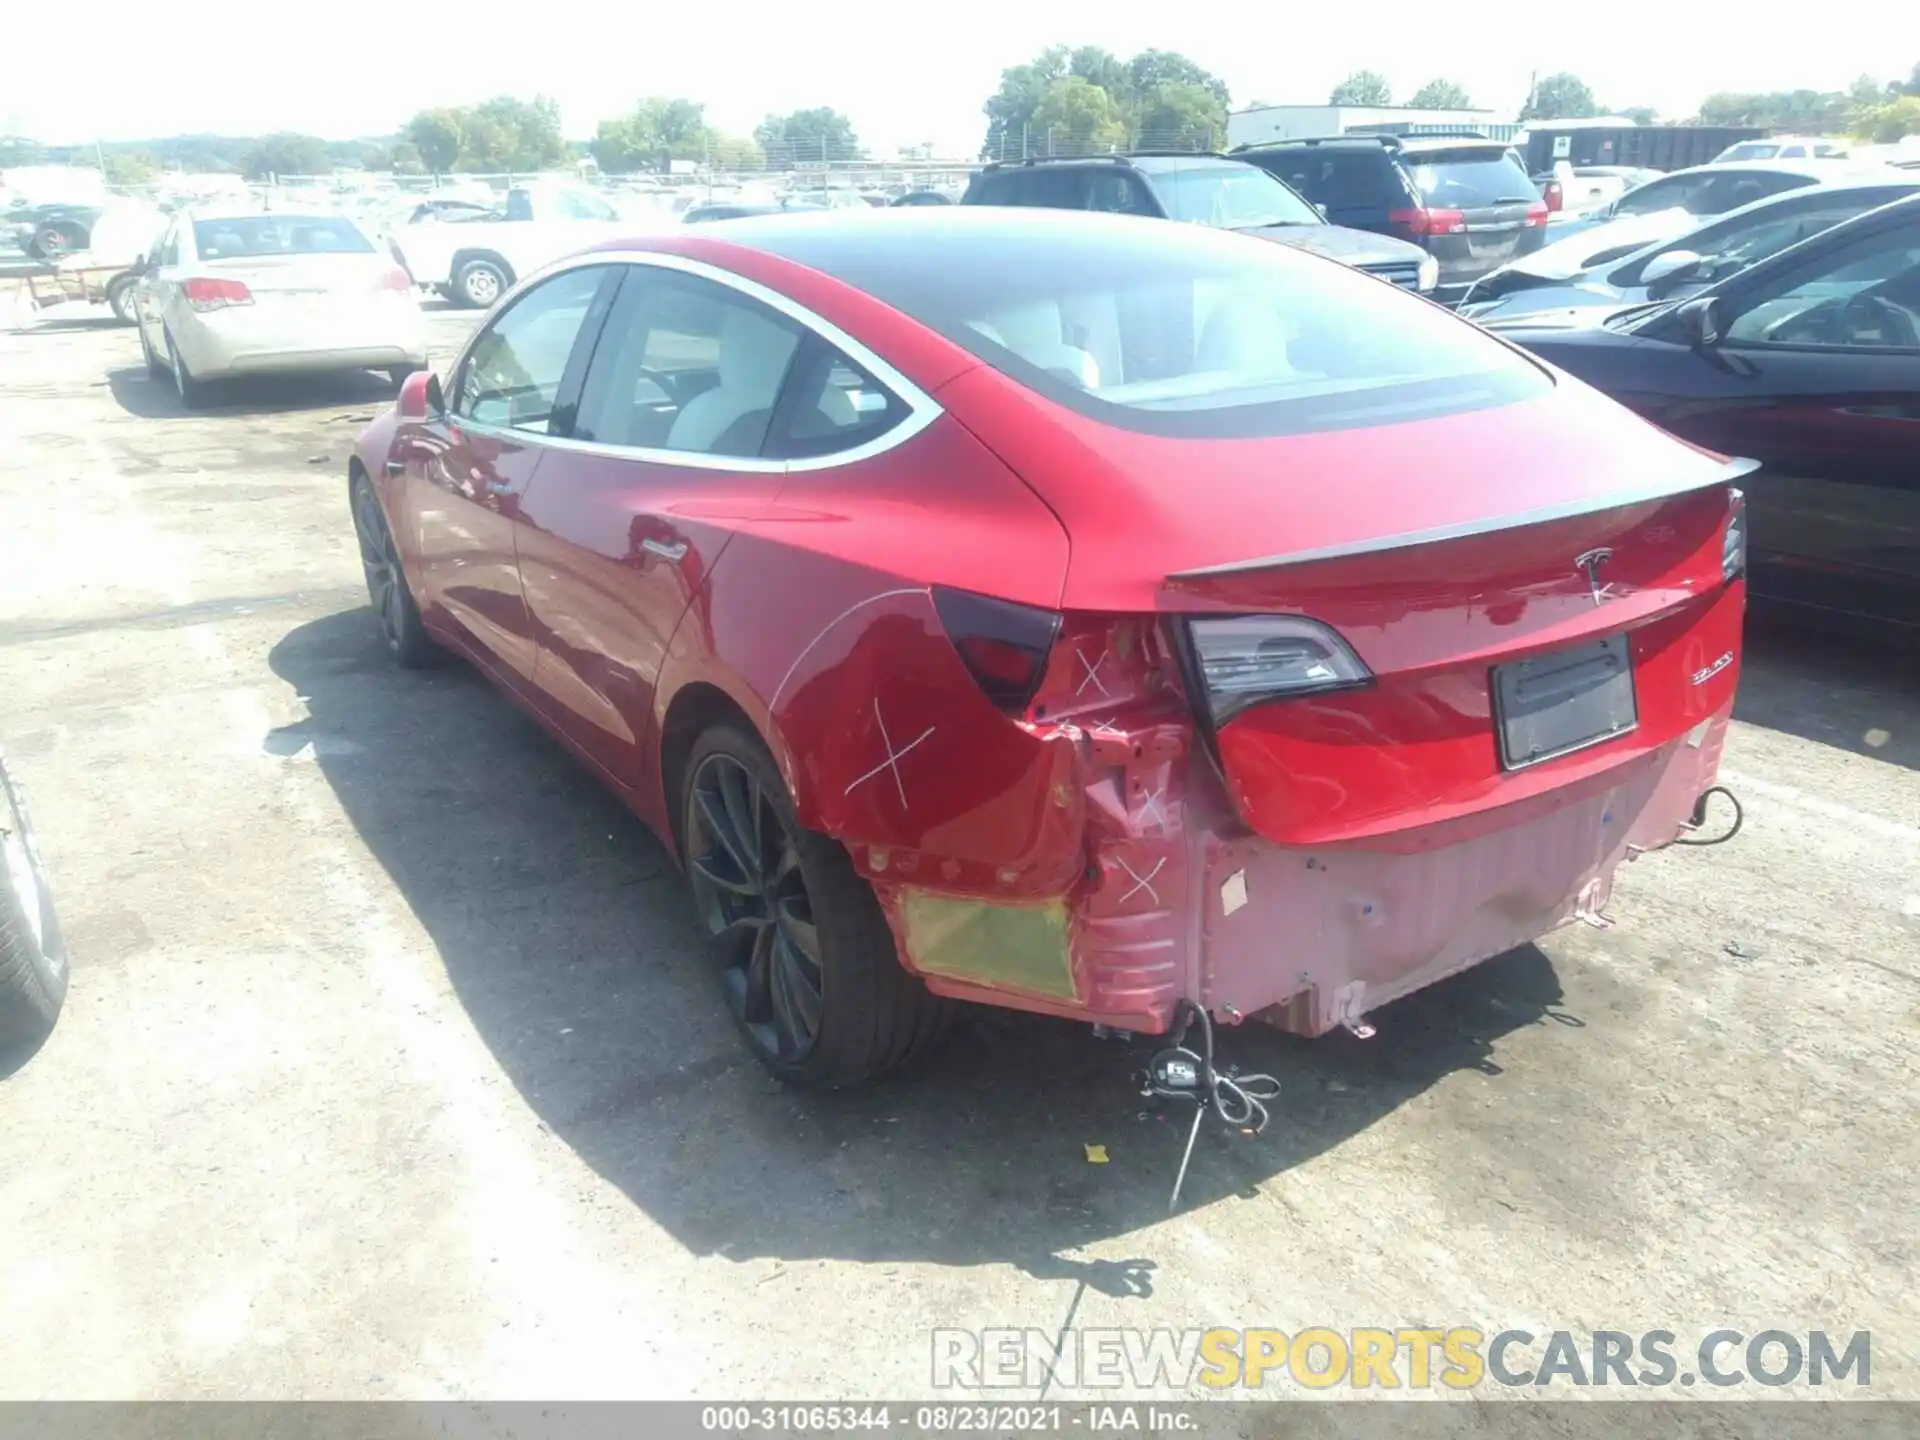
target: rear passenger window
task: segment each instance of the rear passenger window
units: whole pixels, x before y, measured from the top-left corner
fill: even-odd
[[[1304,150],[1296,156],[1290,154],[1275,174],[1312,202],[1332,210],[1387,209],[1399,204],[1400,197],[1384,152]]]
[[[821,457],[856,448],[887,433],[908,415],[908,406],[852,360],[816,336],[808,338],[767,444],[767,455],[787,459]]]
[[[1088,209],[1107,212],[1152,216],[1157,212],[1143,182],[1129,171],[1115,170],[1096,174],[1092,178],[1091,193]]]
[[[1004,192],[990,203],[1025,207],[1079,209],[1085,206],[1085,173],[1076,167],[1042,165],[1005,174],[1003,178],[1008,182]]]

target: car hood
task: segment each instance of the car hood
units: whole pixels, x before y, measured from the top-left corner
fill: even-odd
[[[1591,313],[1597,309],[1603,314],[1619,309],[1633,297],[1617,287],[1595,282],[1571,283],[1518,290],[1494,300],[1460,305],[1457,313],[1488,328],[1497,328],[1504,323],[1527,323],[1555,314]]]
[[[1390,237],[1334,225],[1299,224],[1260,227],[1242,232],[1358,267],[1388,264],[1418,264],[1426,253],[1415,245]]]
[[[1702,222],[1684,209],[1674,209],[1625,217],[1585,228],[1577,234],[1550,244],[1506,268],[1532,275],[1569,280],[1594,265],[1593,257],[1604,252],[1634,248],[1677,236]]]
[[[1550,332],[1558,334],[1603,328],[1612,317],[1639,307],[1616,296],[1586,304],[1566,304],[1512,314],[1490,313],[1471,317],[1484,328],[1513,343],[1526,344],[1523,332]]]

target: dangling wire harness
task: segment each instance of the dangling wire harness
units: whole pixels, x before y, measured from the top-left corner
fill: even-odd
[[[1154,1055],[1143,1078],[1142,1095],[1193,1102],[1196,1108],[1169,1203],[1168,1214],[1176,1210],[1203,1115],[1212,1109],[1225,1124],[1248,1135],[1259,1135],[1271,1119],[1267,1104],[1280,1094],[1279,1082],[1270,1075],[1216,1069],[1212,1020],[1204,1008],[1184,997],[1177,1005],[1178,1018],[1168,1046]],[[1198,1054],[1184,1044],[1194,1019],[1200,1024],[1202,1049]]]
[[[1702,792],[1690,819],[1684,828],[1690,832],[1699,830],[1705,823],[1708,802],[1715,794],[1724,796],[1733,809],[1731,826],[1722,834],[1708,838],[1693,838],[1689,835],[1675,838],[1672,844],[1684,846],[1711,846],[1728,842],[1740,832],[1744,818],[1743,808],[1738,800],[1727,787],[1715,785]]]

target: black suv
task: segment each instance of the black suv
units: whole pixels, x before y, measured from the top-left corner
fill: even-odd
[[[974,176],[961,203],[1106,211],[1193,222],[1249,233],[1326,256],[1422,293],[1433,290],[1435,266],[1413,245],[1329,223],[1321,213],[1264,169],[1227,156],[1184,152],[1039,159],[990,164]]]
[[[1405,239],[1425,249],[1439,265],[1435,298],[1447,304],[1459,300],[1474,280],[1541,247],[1546,233],[1548,208],[1514,152],[1500,142],[1476,138],[1349,135],[1341,137],[1282,141],[1236,151],[1238,158],[1262,167],[1315,204],[1332,223]]]

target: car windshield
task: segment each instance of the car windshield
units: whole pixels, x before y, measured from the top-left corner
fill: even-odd
[[[373,242],[349,219],[337,216],[304,216],[284,214],[267,214],[194,221],[194,249],[202,260],[333,253],[374,253]]]
[[[1781,148],[1778,144],[1759,142],[1745,142],[1734,146],[1722,153],[1718,158],[1724,161],[1762,160],[1778,158]]]
[[[1196,437],[1273,435],[1411,420],[1513,402],[1551,389],[1546,373],[1471,324],[1343,266],[1284,247],[1208,229],[1074,215],[1070,226],[1048,224],[1010,266],[1002,236],[977,234],[973,224],[928,231],[911,245],[864,245],[847,236],[792,230],[766,238],[767,247],[862,288],[940,332],[1015,380],[1086,416],[1147,433]]]
[[[1171,218],[1232,230],[1274,225],[1315,225],[1324,223],[1318,212],[1268,172],[1253,165],[1234,163],[1198,163],[1149,173],[1147,178]]]

